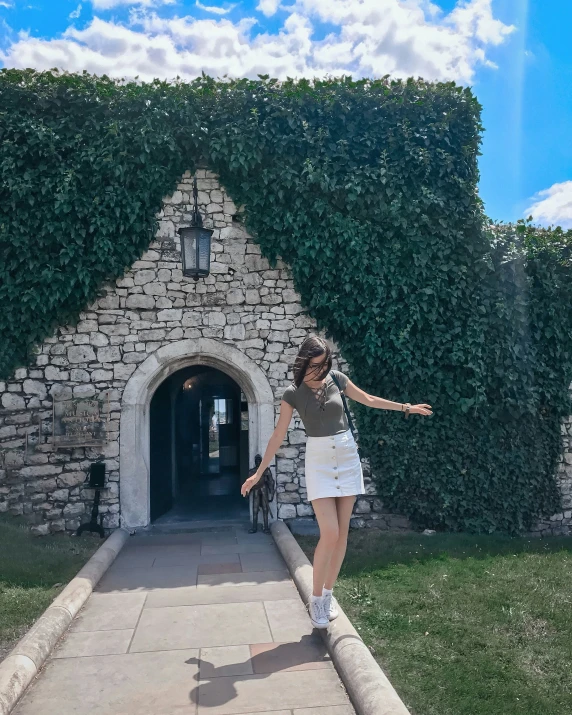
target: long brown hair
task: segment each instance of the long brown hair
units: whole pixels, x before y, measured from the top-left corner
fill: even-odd
[[[324,378],[332,368],[332,359],[331,350],[326,341],[319,337],[315,336],[310,336],[305,339],[301,345],[293,366],[294,380],[294,384],[298,387],[302,384],[308,368],[311,359],[324,355],[323,359],[319,365],[319,369],[316,372],[316,380],[320,380]]]

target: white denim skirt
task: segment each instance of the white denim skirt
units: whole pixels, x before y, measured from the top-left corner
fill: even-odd
[[[308,501],[329,497],[339,497],[363,494],[365,492],[363,474],[356,443],[350,429],[345,432],[327,437],[307,437],[305,463],[305,476]]]

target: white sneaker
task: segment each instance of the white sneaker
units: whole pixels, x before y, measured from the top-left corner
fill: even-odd
[[[309,604],[309,615],[313,626],[318,629],[326,629],[330,623],[324,607],[324,601],[323,597],[316,597],[311,594]]]
[[[336,600],[331,591],[326,591],[324,588],[323,595],[323,600],[324,610],[327,616],[329,621],[335,620],[339,615],[338,605]]]

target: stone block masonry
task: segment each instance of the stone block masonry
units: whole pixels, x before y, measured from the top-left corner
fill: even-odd
[[[544,535],[568,535],[572,533],[572,416],[564,420],[561,427],[563,442],[563,450],[557,466],[557,484],[562,497],[562,512],[553,515],[548,519],[542,520],[534,526],[532,534],[537,536]]]
[[[299,345],[315,324],[302,307],[288,268],[280,261],[272,268],[237,219],[237,208],[211,172],[197,171],[200,208],[206,226],[213,228],[211,275],[197,282],[183,276],[177,228],[188,223],[192,206],[192,176],[185,174],[172,196],[166,198],[158,218],[158,231],[148,250],[122,277],[102,289],[101,296],[80,315],[76,326],[62,326],[42,344],[32,367],[18,369],[11,380],[0,385],[0,511],[26,516],[37,534],[74,530],[88,518],[94,494],[85,485],[90,463],[102,459],[107,466],[108,488],[102,492],[100,509],[106,529],[119,526],[121,477],[119,468],[120,428],[123,389],[133,373],[147,357],[171,342],[208,337],[241,350],[263,370],[275,395],[275,411],[278,415],[281,394],[292,379],[291,367]],[[109,393],[109,429],[106,447],[52,449],[52,400],[96,396]],[[276,460],[278,517],[282,518],[309,517],[313,512],[306,499],[303,464],[305,436],[297,417]],[[383,510],[370,485],[370,495],[359,502],[359,523],[372,522]]]
[[[10,380],[0,383],[0,511],[25,516],[37,534],[74,530],[88,518],[94,493],[85,486],[90,463],[103,459],[107,468],[108,487],[102,492],[100,512],[107,530],[120,526],[120,429],[123,393],[130,378],[145,360],[171,344],[204,339],[217,342],[240,351],[263,372],[274,397],[275,419],[278,414],[281,395],[292,379],[291,367],[303,338],[317,329],[314,320],[304,310],[287,267],[281,260],[272,268],[239,221],[238,210],[213,173],[198,170],[199,207],[206,226],[214,229],[211,250],[211,274],[197,282],[183,276],[177,228],[188,224],[192,207],[192,177],[186,172],[173,195],[165,198],[158,219],[158,232],[146,252],[114,283],[104,286],[98,299],[81,313],[75,326],[62,326],[40,346],[32,365],[18,369]],[[108,440],[104,447],[52,448],[52,401],[74,397],[94,398],[107,392]],[[296,416],[276,457],[277,513],[283,519],[312,517],[312,509],[307,500],[304,470],[305,434]],[[385,511],[370,478],[366,478],[367,494],[357,500],[353,524],[358,527],[408,528],[408,520]],[[567,509],[572,509],[572,426],[567,422],[567,449],[559,475]],[[572,522],[570,511],[565,511],[554,521],[539,526],[539,531],[563,530]],[[337,365],[343,371],[347,366],[338,354]]]

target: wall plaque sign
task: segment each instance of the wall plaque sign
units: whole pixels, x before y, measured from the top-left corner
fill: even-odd
[[[52,438],[54,448],[61,447],[90,446],[100,446],[106,443],[109,417],[109,394],[96,398],[75,398],[53,402],[53,425]]]

